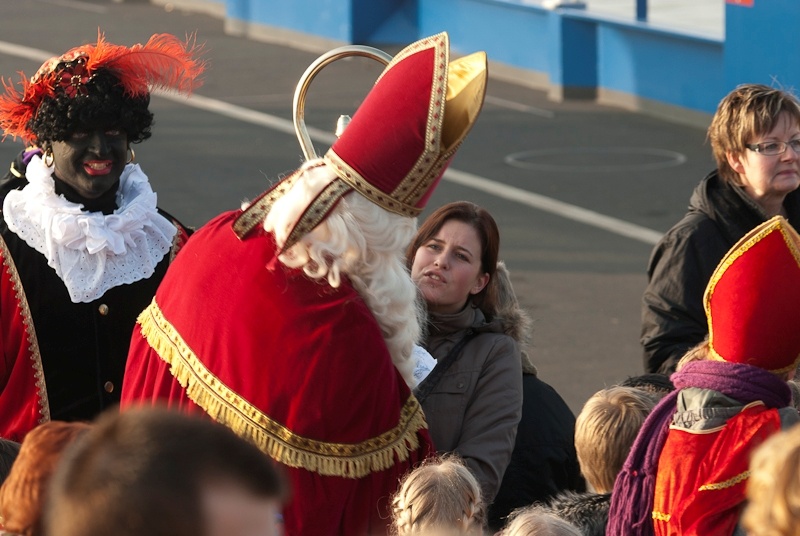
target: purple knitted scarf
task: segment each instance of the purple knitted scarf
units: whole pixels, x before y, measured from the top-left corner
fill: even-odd
[[[681,389],[691,387],[714,390],[745,404],[762,400],[768,408],[782,408],[791,405],[791,392],[786,382],[770,372],[753,366],[719,361],[700,361],[689,363],[670,377],[677,389],[660,401],[646,419],[615,482],[606,532],[607,536],[654,536],[652,517],[657,466],[676,407],[678,393]]]

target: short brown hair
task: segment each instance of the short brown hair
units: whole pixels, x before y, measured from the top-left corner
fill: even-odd
[[[575,446],[581,470],[587,481],[597,493],[609,493],[613,489],[615,480],[647,416],[656,404],[656,399],[644,391],[633,387],[613,386],[597,392],[587,401],[576,419],[575,432]]]
[[[255,497],[279,500],[284,494],[284,485],[270,459],[254,445],[227,428],[205,417],[191,416],[163,409],[132,409],[119,413],[116,407],[101,416],[90,431],[71,446],[54,476],[45,517],[47,536],[142,536],[201,536],[206,533],[202,495],[209,485],[231,484]]]
[[[10,533],[32,536],[42,534],[42,518],[47,488],[66,447],[91,427],[88,423],[52,421],[39,425],[28,433],[22,441],[19,453],[12,467],[8,477],[0,488],[0,514],[4,530]]]
[[[746,144],[750,143],[757,137],[770,132],[775,126],[782,113],[786,113],[800,125],[800,103],[796,96],[786,91],[759,84],[744,84],[737,87],[721,100],[713,117],[707,133],[721,178],[728,183],[739,184],[739,178],[728,162],[727,153],[740,154],[746,150]]]

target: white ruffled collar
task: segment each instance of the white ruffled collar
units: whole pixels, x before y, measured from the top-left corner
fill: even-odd
[[[46,166],[40,156],[34,156],[27,167],[26,176],[28,183],[25,187],[8,193],[3,204],[3,216],[10,230],[47,258],[48,263],[63,281],[73,302],[91,302],[102,296],[108,289],[151,277],[156,266],[170,250],[177,231],[174,225],[158,213],[156,206],[157,198],[150,186],[146,176],[137,164],[128,164],[121,175],[117,198],[117,209],[111,214],[83,211],[83,205],[71,202],[55,192],[55,184],[52,177],[53,168]]]

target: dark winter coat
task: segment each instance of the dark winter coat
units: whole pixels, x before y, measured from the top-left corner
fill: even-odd
[[[470,340],[436,386],[422,403],[435,448],[441,453],[454,452],[462,457],[482,487],[483,493],[490,503],[494,497],[510,459],[521,414],[522,396],[520,351],[517,342],[505,333],[502,319],[497,318],[487,321],[481,310],[468,305],[463,311],[453,314],[429,314],[429,334],[423,346],[437,360],[444,359],[452,347],[462,339],[471,327],[478,335]]]
[[[489,527],[496,531],[505,525],[507,516],[515,509],[547,501],[558,493],[565,490],[582,491],[586,488],[581,474],[574,443],[575,416],[557,391],[534,374],[526,373],[523,377],[523,401],[522,418],[518,427],[515,447],[499,491],[488,511]]]
[[[489,312],[491,320],[487,321],[484,312],[469,305],[462,312],[452,315],[429,315],[429,333],[424,345],[436,360],[444,359],[450,351],[465,335],[469,329],[478,334],[469,341],[433,391],[421,403],[428,421],[430,434],[438,452],[455,452],[462,456],[481,485],[486,504],[491,503],[500,486],[505,471],[511,457],[522,409],[522,372],[536,372],[524,348],[529,343],[531,322],[529,316],[519,305],[505,264],[500,261],[490,282],[496,299]]]
[[[747,232],[768,219],[763,210],[740,187],[726,183],[715,171],[705,177],[695,189],[690,201],[689,209],[684,218],[668,231],[655,247],[651,255],[647,270],[649,282],[643,297],[641,339],[644,350],[644,367],[647,372],[671,373],[686,351],[703,341],[709,333],[703,305],[703,294],[712,274],[722,258]],[[784,202],[789,222],[795,226],[800,225],[800,189],[788,194]]]

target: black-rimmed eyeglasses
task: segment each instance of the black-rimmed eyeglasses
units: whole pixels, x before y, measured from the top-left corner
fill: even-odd
[[[783,154],[790,145],[792,149],[797,155],[800,155],[800,139],[794,139],[787,142],[779,141],[773,141],[754,144],[747,144],[745,147],[758,153],[768,156],[773,156]]]

